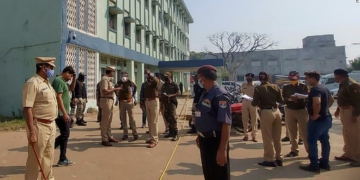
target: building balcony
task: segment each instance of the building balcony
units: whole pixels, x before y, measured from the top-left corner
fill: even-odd
[[[158,5],[161,5],[160,0],[152,0],[152,5],[156,5],[154,6]]]
[[[120,8],[116,6],[112,6],[110,7],[109,8],[109,13],[112,15],[116,15],[121,14],[125,13],[123,12],[125,11]]]

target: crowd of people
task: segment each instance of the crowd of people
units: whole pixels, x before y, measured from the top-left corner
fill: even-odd
[[[272,167],[283,166],[283,158],[281,140],[282,123],[281,114],[278,108],[279,104],[285,104],[285,119],[292,147],[286,157],[291,158],[299,155],[299,151],[297,137],[299,133],[309,157],[310,161],[309,165],[299,167],[304,170],[319,173],[321,169],[330,170],[329,159],[330,152],[329,131],[332,125],[332,116],[329,109],[335,101],[325,86],[319,83],[320,75],[316,72],[305,72],[306,84],[299,83],[299,73],[293,70],[289,75],[290,83],[281,90],[277,85],[269,83],[270,74],[263,72],[259,73],[260,86],[255,87],[253,82],[254,74],[250,73],[246,75],[247,83],[242,85],[242,92],[253,98],[243,101],[243,120],[245,125],[250,119],[252,126],[251,141],[257,142],[257,111],[260,110],[260,118],[262,139],[264,146],[264,161],[257,163],[262,166]],[[76,77],[76,72],[72,66],[65,67],[59,75],[50,83],[49,78],[54,77],[55,57],[36,57],[36,74],[25,83],[22,94],[22,100],[27,129],[29,145],[25,174],[25,180],[32,180],[37,179],[40,165],[43,177],[49,180],[53,179],[52,168],[55,148],[60,147],[60,155],[57,166],[68,166],[76,163],[66,157],[66,152],[70,129],[74,123],[80,126],[86,126],[84,115],[87,99],[85,80],[86,75],[81,73]],[[139,101],[136,96],[137,88],[136,83],[131,81],[127,72],[123,70],[120,81],[113,84],[116,68],[109,65],[97,86],[96,98],[99,109],[98,120],[100,124],[101,145],[110,146],[119,141],[112,136],[111,129],[114,105],[119,105],[121,128],[123,132],[122,140],[129,139],[129,127],[135,140],[139,139],[133,114],[134,107],[139,103],[143,112],[142,121],[142,128],[146,127],[148,121],[149,138],[146,142],[148,148],[154,148],[159,144],[158,120],[161,113],[166,125],[165,138],[169,138],[173,141],[178,141],[179,135],[177,126],[176,109],[178,105],[177,96],[182,95],[182,88],[173,81],[171,72],[165,72],[163,78],[147,69],[144,73],[145,80],[141,85]],[[232,122],[231,109],[231,102],[225,89],[217,83],[217,71],[215,67],[206,65],[199,68],[194,79],[193,119],[189,133],[197,133],[196,143],[200,150],[203,172],[206,180],[217,179],[230,179],[230,167],[229,146],[230,130]],[[338,106],[334,115],[340,118],[343,125],[344,147],[344,154],[335,158],[336,160],[349,161],[351,166],[360,167],[360,161],[360,85],[348,77],[348,71],[338,68],[334,73],[336,81],[340,83],[337,102]],[[317,140],[322,144],[321,158],[318,158]],[[245,131],[244,141],[249,141],[249,132]],[[307,95],[307,98],[299,98],[295,93]],[[56,137],[56,126],[60,131],[60,135]]]

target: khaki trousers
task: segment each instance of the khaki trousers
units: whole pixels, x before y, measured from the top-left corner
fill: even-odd
[[[128,126],[127,122],[126,113],[128,114],[129,120],[131,126],[132,132],[133,135],[137,135],[136,124],[135,120],[134,122],[134,117],[133,112],[134,106],[133,102],[126,102],[120,101],[119,106],[120,119],[123,126],[123,129],[124,135],[128,135]]]
[[[83,118],[84,117],[84,113],[86,108],[86,103],[85,99],[79,98],[78,99],[76,106],[76,118],[79,119]]]
[[[251,105],[251,101],[244,100],[242,105],[242,120],[244,129],[244,133],[245,137],[248,137],[248,128],[244,128],[247,127],[248,127],[249,118],[250,116],[252,130],[251,135],[254,139],[256,137],[257,133],[257,119],[258,117],[257,108]]]
[[[54,157],[54,150],[56,131],[56,127],[55,122],[48,124],[37,122],[35,119],[34,122],[35,131],[37,138],[37,142],[34,146],[43,169],[45,176],[47,180],[54,180],[52,173],[52,169]],[[25,175],[25,180],[37,180],[39,173],[40,169],[35,155],[32,147],[28,145],[28,156],[26,164]],[[27,136],[29,137],[30,132],[27,126]]]
[[[300,138],[303,140],[306,151],[308,152],[307,133],[307,131],[308,113],[306,109],[297,110],[293,110],[288,108],[285,108],[285,122],[287,126],[289,132],[291,144],[291,152],[298,153],[299,153],[298,142],[298,132],[299,130]]]
[[[281,135],[282,125],[281,114],[279,110],[277,109],[265,109],[261,111],[260,119],[261,123],[261,129],[264,148],[264,161],[273,162],[276,160],[283,160],[283,156],[281,152]],[[274,154],[274,150],[275,148],[275,152]]]
[[[109,141],[109,138],[112,138],[111,130],[111,126],[113,115],[113,111],[114,101],[113,99],[105,98],[101,98],[100,101],[100,106],[102,110],[102,114],[100,126],[101,130],[101,133],[102,141]]]
[[[290,138],[288,127],[286,122],[285,121],[286,134],[286,136],[284,136]]]
[[[159,99],[157,98],[154,100],[147,100],[145,101],[146,113],[149,129],[149,132],[151,139],[157,142],[158,142],[158,127],[159,109]]]
[[[351,107],[352,108],[343,109],[345,108],[340,108],[340,119],[342,123],[343,126],[342,131],[343,131],[344,145],[343,149],[344,153],[343,156],[354,160],[358,162],[360,162],[360,122],[354,123],[351,121],[353,108]]]

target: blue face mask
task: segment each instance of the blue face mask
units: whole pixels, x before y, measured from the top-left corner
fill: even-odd
[[[50,78],[54,75],[54,70],[48,69],[46,72],[47,77]]]
[[[201,88],[204,88],[203,83],[201,83],[201,79],[198,79],[198,83]]]

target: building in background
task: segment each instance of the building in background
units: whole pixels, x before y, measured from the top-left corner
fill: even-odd
[[[333,73],[333,70],[337,68],[346,68],[346,61],[345,46],[336,46],[335,44],[334,35],[320,35],[316,36],[310,36],[306,37],[302,40],[303,44],[303,48],[289,49],[272,50],[256,51],[252,53],[245,59],[245,63],[243,63],[237,71],[236,81],[244,81],[244,74],[251,72],[257,74],[261,71],[265,71],[272,75],[287,75],[291,71],[298,71],[302,75],[305,71],[314,70],[322,74]],[[214,58],[210,55],[206,55],[205,58]]]
[[[58,75],[64,67],[70,65],[76,68],[76,71],[87,74],[87,86],[89,102],[89,107],[95,106],[95,87],[107,65],[116,66],[117,70],[115,81],[119,78],[121,71],[127,71],[131,79],[140,87],[144,79],[143,72],[146,67],[154,72],[159,72],[158,65],[159,61],[187,60],[190,54],[189,47],[189,24],[194,22],[183,0],[65,0],[57,1],[39,0],[35,2],[23,0],[16,1],[10,0],[1,0],[0,7],[4,7],[0,13],[0,22],[4,22],[0,29],[0,42],[0,58],[1,62],[0,71],[0,83],[7,86],[0,95],[0,115],[7,115],[18,114],[21,110],[21,90],[25,81],[35,73],[35,56],[51,56],[56,57],[56,71]],[[189,84],[190,77],[188,72],[174,72],[174,79],[176,83],[183,82],[185,89]]]

